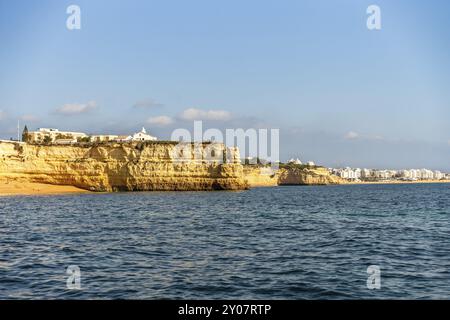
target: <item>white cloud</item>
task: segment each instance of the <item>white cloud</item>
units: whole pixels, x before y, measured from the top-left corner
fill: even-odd
[[[212,120],[223,121],[230,120],[231,118],[231,113],[227,111],[223,110],[203,110],[194,108],[190,108],[183,111],[180,116],[181,119],[186,120],[192,121],[193,120]]]
[[[153,99],[146,99],[137,102],[132,106],[135,108],[141,109],[145,109],[159,107],[165,106],[162,104],[157,102]]]
[[[154,117],[151,117],[147,119],[147,123],[154,125],[162,126],[166,126],[171,124],[173,123],[173,119],[171,117],[165,116],[158,116]]]
[[[30,114],[26,114],[20,117],[21,120],[27,122],[35,122],[40,121],[38,120],[40,119],[35,116]]]
[[[0,120],[7,118],[6,117],[6,113],[2,110],[0,110]]]
[[[350,131],[346,134],[345,134],[344,138],[348,140],[357,140],[376,141],[386,141],[386,140],[383,136],[379,135],[373,135],[361,134],[354,131]]]
[[[371,138],[374,140],[384,140],[384,137],[380,135],[376,135]]]
[[[98,107],[95,101],[90,101],[90,102],[79,104],[75,103],[71,104],[66,104],[56,110],[55,113],[62,115],[73,115],[86,113]]]
[[[351,131],[347,133],[344,137],[346,139],[351,140],[359,138],[360,136],[359,134],[353,131]]]

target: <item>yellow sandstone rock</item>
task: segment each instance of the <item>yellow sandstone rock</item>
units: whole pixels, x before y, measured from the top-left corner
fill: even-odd
[[[270,169],[270,167],[265,167],[253,165],[245,165],[243,170],[245,179],[248,183],[250,187],[270,187],[278,185],[278,174]]]
[[[250,165],[244,165],[244,176],[250,187],[267,187],[281,185],[318,185],[341,184],[347,183],[344,180],[336,176],[330,174],[326,168],[320,167],[306,167],[286,166],[282,166],[277,170],[273,170],[269,167]]]
[[[176,143],[164,142],[154,142],[122,144],[118,143],[91,145],[56,145],[48,146],[0,142],[0,180],[7,181],[18,181],[59,185],[67,185],[93,191],[131,191],[172,190],[235,190],[246,189],[247,185],[243,175],[243,168],[239,161],[239,151],[235,148],[228,148],[228,155],[231,159],[230,163],[222,164],[216,161],[206,161],[194,157],[194,151],[184,156],[185,161],[179,162],[175,161],[176,155]],[[213,148],[215,154],[223,155],[227,147],[221,144],[214,144]],[[202,152],[210,152],[211,144],[201,144]]]
[[[327,168],[320,167],[292,168],[286,167],[288,168],[281,168],[278,173],[278,185],[323,185],[338,184],[342,184],[346,183],[344,180],[337,176],[330,174]]]
[[[183,161],[179,161],[177,143],[167,142],[110,143],[91,145],[54,145],[50,146],[0,142],[0,182],[4,188],[0,190],[7,191],[7,184],[15,186],[14,193],[22,192],[18,185],[44,184],[75,187],[92,191],[162,191],[239,190],[254,187],[285,185],[321,185],[346,183],[341,178],[331,175],[325,167],[300,167],[285,165],[273,172],[270,167],[249,165],[241,166],[240,161],[239,150],[235,148],[227,148],[222,144],[201,143],[197,149],[189,147],[182,156]],[[205,160],[204,155],[212,152],[217,160],[226,156],[228,160],[225,164],[218,161]]]

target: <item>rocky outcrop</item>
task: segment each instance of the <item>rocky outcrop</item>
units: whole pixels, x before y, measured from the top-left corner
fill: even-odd
[[[250,165],[244,165],[244,171],[243,169],[245,179],[249,185],[249,186],[254,187],[272,187],[278,185],[278,175],[276,171],[272,171],[270,167],[266,167]]]
[[[331,175],[327,169],[322,167],[292,166],[282,166],[276,170],[272,170],[270,167],[247,165],[244,168],[244,176],[250,187],[265,187],[281,185],[318,185],[341,184],[346,183],[345,180],[333,175]]]
[[[308,167],[302,168],[290,167],[286,167],[280,169],[278,173],[278,185],[323,185],[338,184],[342,184],[346,183],[344,180],[337,176],[331,174],[326,168],[320,167]]]
[[[168,142],[117,143],[90,145],[56,145],[48,146],[0,142],[0,180],[8,180],[61,185],[69,185],[92,191],[107,191],[196,190],[232,190],[247,189],[247,184],[243,177],[243,168],[239,161],[239,151],[235,148],[227,148],[221,144],[201,144],[200,148],[189,150],[183,154],[181,161],[178,154],[177,144]],[[199,153],[212,153],[220,158],[225,155],[229,158],[226,164],[220,161],[204,160]]]

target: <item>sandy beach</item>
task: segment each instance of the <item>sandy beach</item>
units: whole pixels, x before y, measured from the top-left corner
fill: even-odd
[[[63,194],[86,193],[90,193],[89,191],[78,188],[71,186],[54,185],[37,183],[23,182],[0,181],[0,196],[23,195],[42,195]]]

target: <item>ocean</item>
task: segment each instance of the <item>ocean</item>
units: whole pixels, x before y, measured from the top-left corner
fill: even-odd
[[[238,192],[158,192],[0,197],[0,299],[325,299],[450,299],[450,184],[407,184],[392,185],[291,186],[255,189]],[[368,287],[368,266],[379,268],[378,288]],[[68,266],[75,266],[76,274],[68,272]]]

